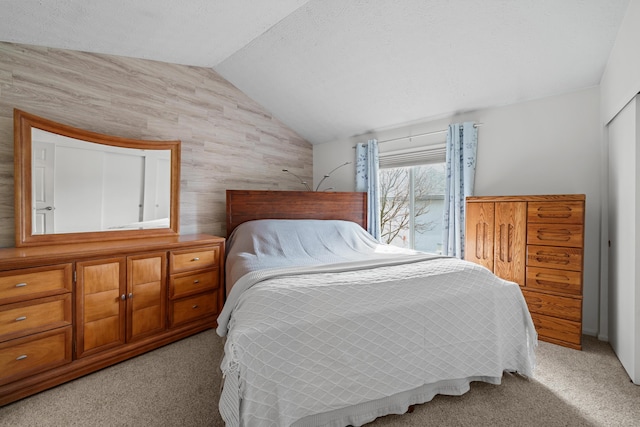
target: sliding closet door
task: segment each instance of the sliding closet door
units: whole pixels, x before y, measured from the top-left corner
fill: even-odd
[[[640,110],[637,96],[608,124],[608,163],[609,177],[608,200],[608,228],[610,245],[609,254],[609,339],[616,354],[634,383],[640,384],[640,284],[638,270],[640,263],[640,245],[637,234],[640,230],[640,219],[637,205],[640,201],[640,159],[639,154]]]

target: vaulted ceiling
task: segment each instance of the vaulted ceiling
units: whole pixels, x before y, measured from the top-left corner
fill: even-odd
[[[0,41],[20,43],[132,57],[212,68],[313,144],[418,121],[570,92],[598,85],[630,0],[190,0],[186,1],[164,0],[21,0],[2,3],[0,15]]]

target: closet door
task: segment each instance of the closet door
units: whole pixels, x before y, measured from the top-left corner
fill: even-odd
[[[493,272],[494,266],[494,249],[495,209],[495,203],[491,202],[478,203],[467,203],[466,208],[465,232],[466,236],[465,245],[465,260],[484,266]]]
[[[640,172],[640,96],[635,96],[615,117],[608,125],[608,223],[606,224],[608,232],[608,263],[609,341],[619,360],[634,383],[640,385],[640,267],[638,261],[640,254],[640,241],[637,237],[640,214],[638,207],[640,200],[639,176]]]
[[[494,273],[503,279],[515,282],[524,287],[525,281],[526,247],[527,202],[497,202],[495,205],[495,236],[494,259]]]

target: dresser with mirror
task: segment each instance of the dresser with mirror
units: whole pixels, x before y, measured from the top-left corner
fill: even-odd
[[[215,326],[223,301],[225,239],[204,234],[184,235],[179,234],[180,141],[150,141],[111,136],[76,128],[14,109],[15,247],[0,249],[0,405],[4,405]]]

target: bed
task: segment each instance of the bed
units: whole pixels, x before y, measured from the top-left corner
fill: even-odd
[[[366,231],[366,197],[361,193],[334,193],[247,191],[227,191],[227,224],[228,230],[226,272],[227,299],[218,320],[217,333],[225,338],[225,354],[221,365],[224,381],[218,408],[227,426],[358,426],[388,414],[404,414],[413,405],[428,402],[437,394],[462,395],[475,380],[499,385],[504,371],[516,372],[527,378],[533,374],[537,341],[535,330],[519,286],[496,277],[484,267],[454,258],[396,248],[378,243]]]

